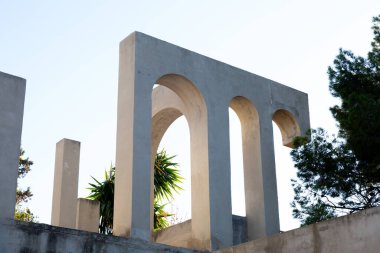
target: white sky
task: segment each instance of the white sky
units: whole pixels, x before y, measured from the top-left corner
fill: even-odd
[[[43,223],[50,223],[51,202],[56,142],[63,138],[75,139],[82,142],[79,188],[79,197],[88,195],[86,188],[91,180],[90,175],[103,179],[104,170],[115,160],[116,107],[118,68],[118,44],[127,35],[136,30],[279,82],[308,93],[312,128],[322,126],[332,132],[337,130],[328,108],[337,102],[328,92],[327,66],[331,65],[340,47],[352,50],[359,54],[364,54],[369,50],[372,37],[371,18],[380,12],[380,1],[366,0],[305,1],[297,0],[280,0],[260,1],[256,0],[214,1],[197,0],[117,1],[84,0],[80,1],[10,1],[0,0],[0,71],[27,78],[27,85],[22,144],[28,155],[35,163],[30,173],[20,184],[31,187],[35,197],[27,204]],[[286,230],[299,226],[292,218],[289,203],[293,198],[289,179],[295,175],[288,149],[280,147],[280,136],[275,132],[281,229]],[[170,154],[177,154],[185,176],[188,171],[188,132],[185,120],[178,120],[169,130],[162,144]],[[241,162],[239,156],[239,122],[232,120],[231,125],[233,192],[233,212],[243,215]],[[189,192],[185,190],[184,195],[172,209],[176,211],[178,206],[184,207],[179,212],[179,218],[189,216],[188,196]],[[175,142],[178,136],[184,137],[181,143]]]

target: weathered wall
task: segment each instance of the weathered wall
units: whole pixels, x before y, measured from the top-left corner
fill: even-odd
[[[2,220],[0,223],[0,252],[25,253],[113,253],[124,253],[128,252],[137,253],[151,253],[162,252],[185,253],[193,253],[201,251],[195,251],[167,246],[134,239],[130,239],[112,236],[107,236],[94,233],[40,224],[28,223],[19,221],[7,220]]]
[[[380,206],[351,215],[342,217],[269,237],[265,237],[223,250],[215,251],[215,253],[244,253],[248,252],[261,253],[355,253],[361,252],[370,253],[378,253],[380,248]],[[193,253],[201,252],[138,240],[120,237],[100,235],[100,234],[40,224],[9,220],[1,220],[0,225],[0,252],[36,253],[40,252],[55,253],[61,252],[84,253],[112,253],[131,252],[135,253],[144,252],[150,253],[161,252]],[[182,228],[185,236],[190,233],[190,228]],[[181,226],[188,227],[192,224],[188,221]],[[239,216],[237,223],[242,224]],[[171,232],[167,238],[173,235]]]
[[[261,253],[341,253],[376,253],[380,252],[380,207],[376,207],[358,213],[319,223],[302,228],[269,237],[262,238],[257,240],[248,242],[228,249],[216,251],[216,253],[244,253],[248,252]]]

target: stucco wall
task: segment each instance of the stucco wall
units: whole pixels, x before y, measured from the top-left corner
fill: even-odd
[[[330,220],[280,234],[252,241],[227,249],[216,251],[216,253],[244,253],[248,252],[261,253],[352,253],[376,253],[380,252],[380,207],[376,207],[354,214]]]

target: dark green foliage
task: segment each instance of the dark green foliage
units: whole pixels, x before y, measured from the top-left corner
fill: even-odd
[[[373,19],[373,23],[374,39],[372,43],[372,49],[367,58],[356,56],[351,51],[341,50],[334,62],[334,66],[329,68],[328,71],[330,82],[330,90],[333,96],[340,98],[343,104],[331,108],[333,115],[338,122],[340,129],[339,133],[341,137],[345,138],[347,142],[347,146],[354,152],[367,177],[372,178],[374,182],[380,182],[380,157],[379,153],[380,147],[380,49],[380,16]]]
[[[168,226],[167,217],[172,216],[164,211],[165,204],[161,205],[159,202],[172,199],[174,191],[177,192],[183,189],[179,186],[183,181],[183,177],[181,177],[178,169],[176,168],[178,164],[172,161],[175,156],[168,156],[165,150],[158,152],[156,156],[154,168],[154,195],[155,199],[154,204],[154,229],[159,230]],[[113,220],[114,193],[115,173],[115,168],[111,165],[110,170],[105,172],[105,181],[100,182],[94,178],[95,183],[90,183],[90,189],[91,193],[87,198],[100,201],[100,219],[99,232],[105,234],[112,234]]]
[[[15,219],[17,220],[21,220],[31,222],[36,222],[36,218],[38,218],[28,209],[30,208],[23,208],[21,207],[22,203],[25,203],[29,201],[33,195],[29,187],[28,186],[26,190],[21,189],[17,186],[16,193],[16,200]],[[20,179],[26,176],[27,173],[30,172],[33,161],[29,160],[29,157],[25,158],[24,155],[25,155],[25,151],[21,148],[20,147],[19,159],[18,174],[18,178]]]
[[[311,134],[311,142],[307,143],[306,137],[296,138],[294,143],[296,147],[291,153],[293,159],[298,170],[298,180],[293,180],[293,187],[296,195],[292,204],[294,217],[299,218],[303,225],[312,223],[340,215],[350,213],[367,208],[379,205],[380,201],[380,63],[380,16],[373,18],[374,39],[372,43],[372,49],[368,54],[367,58],[356,56],[351,52],[346,50],[340,50],[339,54],[334,61],[334,65],[328,69],[330,84],[329,88],[333,96],[341,99],[341,105],[336,105],[330,109],[339,126],[339,137],[329,138],[323,129],[313,130]]]
[[[330,138],[323,129],[319,129],[311,131],[311,141],[305,143],[305,137],[296,138],[295,142],[299,145],[290,152],[297,169],[297,180],[292,180],[292,184],[295,194],[294,201],[292,202],[293,212],[293,216],[301,220],[302,225],[306,225],[340,215],[354,212],[378,205],[380,201],[380,183],[373,184],[371,178],[367,178],[358,161],[354,154],[347,146],[343,140],[335,137]]]
[[[27,173],[31,170],[31,166],[33,165],[33,161],[30,161],[28,157],[26,158],[24,157],[25,153],[25,151],[21,148],[20,147],[19,162],[18,173],[18,177],[19,179],[25,177]],[[25,190],[23,190],[17,187],[16,194],[16,204],[20,204],[23,202],[27,202],[33,195],[29,187]]]

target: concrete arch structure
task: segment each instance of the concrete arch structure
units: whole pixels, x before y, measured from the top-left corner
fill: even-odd
[[[179,117],[184,115],[187,121],[190,131],[191,165],[191,180],[192,184],[191,189],[191,194],[192,198],[197,198],[192,200],[192,239],[182,246],[189,247],[194,247],[200,235],[204,236],[210,233],[210,227],[204,226],[204,222],[209,214],[209,206],[208,194],[203,194],[208,191],[207,174],[207,146],[207,138],[200,138],[198,137],[207,135],[207,126],[205,106],[203,100],[198,94],[194,94],[195,88],[191,87],[192,91],[184,97],[188,100],[183,100],[174,91],[167,87],[161,85],[153,89],[152,96],[152,135],[151,180],[151,218],[153,213],[153,174],[154,176],[153,166],[155,155],[160,142],[163,136],[171,124]],[[175,77],[176,85],[186,85],[182,87],[192,86],[187,79]],[[197,99],[189,100],[189,97],[199,96]],[[157,82],[162,84],[162,79]],[[164,77],[166,82],[168,77]],[[196,107],[196,111],[191,109]],[[151,230],[152,228],[152,220],[151,222]]]
[[[242,136],[243,169],[244,173],[244,187],[246,208],[247,226],[247,239],[252,240],[265,235],[265,211],[262,199],[264,193],[263,191],[261,154],[260,141],[260,118],[257,109],[250,100],[242,96],[236,96],[230,101],[230,106],[235,112],[240,120]]]
[[[120,43],[120,50],[116,163],[116,172],[114,218],[114,234],[149,240],[151,236],[152,165],[152,154],[167,126],[182,112],[188,120],[191,143],[192,182],[199,182],[195,195],[192,191],[192,238],[188,246],[192,248],[214,250],[232,245],[231,173],[230,169],[228,108],[231,104],[245,125],[247,142],[247,154],[253,152],[252,157],[246,156],[245,164],[257,172],[246,175],[252,183],[248,192],[256,192],[246,197],[251,203],[250,208],[255,211],[251,219],[251,230],[249,239],[279,233],[278,207],[274,155],[272,121],[274,113],[279,109],[286,109],[298,118],[301,134],[309,128],[308,102],[306,94],[267,79],[140,33],[135,32]],[[156,83],[167,87],[175,93],[180,100],[173,106],[159,108],[159,103],[172,103],[159,94],[160,90],[152,89]],[[167,120],[164,115],[170,115]],[[259,135],[259,140],[254,138]],[[259,120],[253,120],[258,116]]]
[[[299,124],[297,120],[293,114],[287,110],[283,109],[278,109],[273,115],[273,121],[276,123],[280,130],[282,137],[282,141],[283,145],[291,148],[293,146],[292,142],[294,138],[294,137],[302,135],[301,134],[301,130]]]

